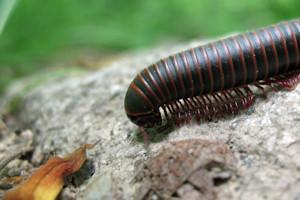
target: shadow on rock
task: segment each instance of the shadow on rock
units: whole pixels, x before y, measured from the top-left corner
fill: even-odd
[[[168,123],[168,124],[161,126],[153,128],[150,128],[145,131],[148,133],[149,138],[149,142],[152,143],[157,143],[162,141],[166,138],[167,138],[170,133],[176,128],[173,123]],[[145,142],[144,139],[143,134],[138,128],[135,132],[134,137],[134,142],[140,143],[144,143]]]

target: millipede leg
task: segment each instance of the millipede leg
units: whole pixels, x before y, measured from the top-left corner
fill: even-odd
[[[233,95],[232,96],[231,91],[227,90],[223,91],[222,93],[225,97],[228,102],[232,101],[231,102],[229,105],[230,105],[230,109],[232,110],[232,114],[237,113],[239,109],[239,107],[237,101],[235,101]]]
[[[262,87],[259,83],[255,83],[254,86],[255,86],[262,91],[262,94],[265,99],[267,98],[267,94],[264,88],[265,87]]]
[[[170,115],[169,118],[171,118],[172,114],[174,111],[172,106],[170,105],[172,104],[168,104],[167,106],[166,104],[167,111],[168,109],[168,114]]]
[[[230,103],[230,101],[226,99],[226,96],[225,99],[221,98],[225,96],[226,95],[221,95],[218,93],[217,93],[215,94],[218,99],[219,99],[221,103],[223,108],[221,109],[224,111],[224,115],[226,113],[231,113],[231,110],[229,105]]]
[[[171,117],[175,122],[175,125],[177,125],[176,122],[176,116],[178,111],[177,107],[173,101],[169,106],[170,106],[172,110]]]
[[[202,99],[204,98],[201,98],[197,96],[196,95],[195,100],[200,104],[198,105],[202,105],[200,106],[204,108],[202,109],[203,111],[203,115],[207,121],[208,119],[209,121],[209,109],[207,105],[205,104],[205,100]],[[200,113],[200,110],[199,111]]]
[[[196,118],[197,122],[200,122],[202,118],[206,118],[204,119],[208,120],[208,111],[207,107],[199,97],[194,97],[193,99],[195,103],[195,105],[199,105],[198,110],[197,108],[197,113],[196,117],[198,118]]]
[[[169,116],[167,110],[166,111],[166,106],[164,105],[163,104],[162,108],[165,116],[167,120],[169,120]]]
[[[215,101],[215,102],[214,106],[218,109],[216,109],[216,112],[217,110],[216,115],[222,116],[220,117],[224,117],[225,107],[223,102],[221,101],[223,100],[219,100],[217,96],[217,93],[213,93],[212,96]]]
[[[179,117],[180,110],[180,106],[179,106],[177,101],[174,102],[174,103],[176,107],[176,114],[175,112],[173,116],[174,118],[176,127],[177,126],[179,126],[181,121],[180,120],[180,115]]]
[[[167,119],[168,120],[172,120],[175,124],[177,126],[187,123],[194,119],[199,123],[203,119],[210,121],[213,117],[223,117],[227,114],[237,114],[241,110],[249,108],[254,102],[254,95],[251,89],[247,86],[243,86],[239,88],[234,88],[226,90],[205,95],[196,96],[184,99],[181,99],[162,106],[162,108]],[[145,134],[144,140],[147,141],[147,134]]]
[[[180,103],[179,104],[181,108],[181,110],[178,114],[178,116],[180,120],[179,119],[180,124],[184,123],[184,116],[185,114],[181,111],[185,109],[185,107],[181,101],[180,100],[176,102]]]
[[[261,85],[265,85],[271,87],[271,89],[275,92],[279,91],[278,90],[276,87],[277,83],[276,85],[277,82],[276,79],[272,78],[268,78],[270,79],[260,81],[259,84]]]
[[[244,89],[246,92],[247,96],[246,101],[244,105],[245,110],[246,109],[250,107],[254,102],[254,95],[250,88],[247,86],[245,86]]]
[[[193,119],[193,116],[195,116],[197,111],[198,106],[192,102],[191,98],[187,98],[186,101],[190,108],[190,113],[189,111],[190,117],[190,119]]]
[[[227,111],[228,114],[235,114],[239,112],[239,111],[243,109],[247,109],[249,106],[253,104],[254,100],[254,95],[248,86],[244,86],[243,88],[236,88],[230,89],[221,93],[224,98],[225,96],[225,101],[223,102],[227,107],[228,110]],[[234,97],[231,93],[232,90],[235,94],[235,96]]]
[[[241,86],[217,92],[187,98],[178,100],[162,106],[162,109],[167,120],[171,120],[178,126],[189,122],[194,119],[199,123],[203,119],[210,121],[215,117],[223,117],[227,114],[237,114],[240,110],[244,110],[249,108],[254,102],[255,98],[254,94],[248,85]],[[300,71],[281,75],[257,82],[252,85],[256,86],[261,91],[266,99],[266,91],[264,86],[275,88],[275,86],[281,85],[283,87],[287,89],[291,89],[295,88],[300,81]],[[148,135],[143,129],[144,139],[145,143],[148,143]]]
[[[210,97],[207,96],[209,95],[205,95],[201,96],[204,101],[204,102],[206,101],[208,102],[207,104],[205,103],[206,105],[207,105],[208,115],[208,119],[209,121],[212,120],[212,116],[216,115],[217,112],[215,107],[214,107],[212,102],[210,98]]]
[[[296,87],[300,81],[300,72],[298,71],[287,75],[283,75],[285,76],[281,79],[277,80],[277,83],[283,87],[284,88],[288,90],[292,90],[296,88]]]
[[[235,100],[238,105],[238,109],[240,110],[240,106],[245,104],[246,103],[245,101],[245,97],[242,91],[238,88],[233,88],[233,90],[236,94],[238,98]],[[238,104],[240,103],[241,105]]]
[[[189,105],[186,100],[187,99],[182,100],[184,101],[185,108],[185,112],[184,123],[187,123],[185,124],[189,123],[190,120],[191,122],[191,116],[190,112],[192,108],[191,109]]]
[[[275,87],[278,86],[278,85],[288,90],[293,90],[297,85],[300,81],[300,71],[295,71],[289,73],[272,77],[266,80],[259,81],[258,83],[254,84],[258,88],[263,90],[262,84],[270,87],[274,90],[272,91],[277,91],[279,90]]]
[[[235,91],[230,92],[232,91],[228,92],[228,93],[230,96],[232,100],[232,104],[234,107],[234,113],[238,113],[240,109],[239,101],[235,99],[238,97],[234,97],[232,93]]]
[[[201,103],[197,101],[195,97],[194,97],[190,99],[192,100],[191,101],[195,104],[193,105],[197,105],[197,102],[199,106],[200,107],[196,109],[195,112],[195,118],[198,124],[199,122],[200,124],[202,114],[201,111],[202,103]]]

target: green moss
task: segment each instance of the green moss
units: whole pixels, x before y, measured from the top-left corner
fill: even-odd
[[[8,104],[8,109],[7,109],[9,113],[14,114],[16,114],[19,109],[23,99],[22,95],[17,95],[15,96],[11,99],[10,100]]]

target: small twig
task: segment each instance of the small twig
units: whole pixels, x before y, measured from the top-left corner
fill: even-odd
[[[0,162],[0,180],[3,176],[3,173],[6,166],[13,160],[28,152],[33,150],[33,147],[29,147],[25,148],[12,154],[13,155],[8,156],[8,158],[4,159]]]
[[[99,139],[94,143],[92,144],[92,148],[98,144],[99,142],[100,144],[101,139]]]

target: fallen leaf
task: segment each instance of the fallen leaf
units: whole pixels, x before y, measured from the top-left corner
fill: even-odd
[[[5,196],[4,195],[4,200],[54,200],[57,196],[62,188],[64,183],[64,177],[65,177],[79,170],[83,164],[86,160],[86,150],[93,148],[95,144],[85,144],[85,145],[76,150],[71,154],[63,158],[57,157],[53,157],[48,160],[46,164],[42,165],[29,179],[24,182],[19,186],[7,192]]]

